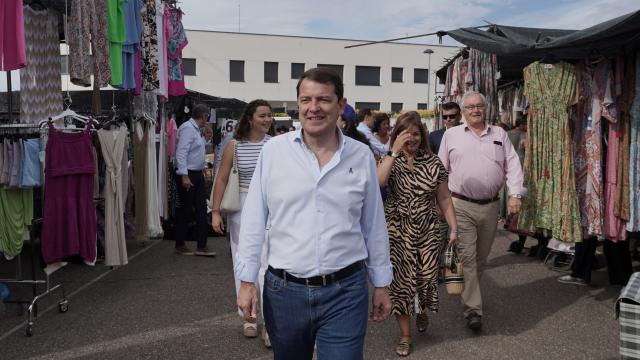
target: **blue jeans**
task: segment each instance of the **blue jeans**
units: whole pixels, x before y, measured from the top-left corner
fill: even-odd
[[[263,300],[265,325],[269,334],[274,354],[275,360],[296,359],[312,359],[315,345],[317,343],[317,360],[354,359],[362,359],[368,316],[368,291],[366,270],[362,269],[347,278],[324,287],[310,287],[285,280],[267,271],[265,276]]]

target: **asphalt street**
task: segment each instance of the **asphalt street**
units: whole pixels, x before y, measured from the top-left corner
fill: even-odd
[[[228,243],[224,238],[212,238],[209,243],[218,253],[217,257],[209,258],[175,255],[172,241],[151,242],[143,246],[134,243],[129,246],[130,264],[114,269],[98,265],[94,267],[71,264],[55,273],[52,279],[54,283],[63,282],[69,299],[69,311],[58,313],[57,296],[49,296],[41,302],[32,337],[25,337],[25,315],[18,316],[18,306],[10,304],[0,319],[0,359],[271,359],[272,354],[259,339],[245,339],[241,332],[241,322],[236,313],[232,269]],[[426,333],[414,332],[414,347],[410,359],[613,359],[618,357],[618,324],[614,317],[614,304],[621,287],[608,285],[606,269],[595,271],[592,286],[584,287],[559,284],[556,280],[561,274],[547,268],[538,260],[505,252],[513,236],[499,231],[482,284],[484,304],[483,332],[478,336],[466,328],[458,298],[447,294],[443,286],[440,290],[440,311],[432,316]],[[395,319],[379,324],[370,322],[365,347],[365,359],[395,359],[394,347],[399,336]],[[3,260],[0,264],[0,277],[12,275],[14,265]],[[17,290],[12,286],[13,296],[30,295],[30,288]],[[26,250],[23,255],[27,260],[30,254]]]

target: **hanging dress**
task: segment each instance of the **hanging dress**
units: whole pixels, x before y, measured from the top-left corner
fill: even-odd
[[[124,153],[126,140],[128,133],[127,128],[124,126],[115,130],[108,130],[102,129],[98,131],[98,135],[100,142],[102,153],[106,167],[106,175],[104,188],[105,210],[105,266],[111,266],[127,265],[128,261],[124,222],[124,204],[122,196],[122,160]]]
[[[96,258],[97,220],[93,197],[95,167],[90,130],[91,124],[83,131],[79,133],[66,133],[55,129],[49,121],[48,141],[46,146],[45,169],[44,204],[42,239],[42,254],[46,265],[59,262],[70,256],[79,255],[87,264],[94,265]]]
[[[636,52],[635,77],[635,96],[629,112],[630,132],[630,148],[629,185],[629,191],[630,207],[629,220],[627,224],[627,231],[634,232],[640,231],[640,139],[640,51]]]
[[[519,218],[518,228],[529,231],[540,229],[547,229],[554,238],[562,241],[577,242],[582,240],[581,218],[577,201],[571,140],[569,107],[577,103],[576,73],[573,65],[562,62],[554,65],[550,68],[545,68],[545,64],[535,62],[524,68],[525,94],[530,103],[530,109],[528,115],[528,132],[529,140],[526,145],[525,153],[524,176],[525,186],[530,192],[523,202],[522,212]]]
[[[145,130],[144,121],[137,121],[134,127],[134,131],[132,134],[134,149],[133,167],[134,177],[135,217],[135,237],[137,241],[144,241],[149,240],[149,217],[148,212],[149,204],[147,190],[149,182],[147,168],[147,148],[148,144],[147,137],[149,135]]]
[[[28,66],[20,70],[20,122],[35,124],[44,119],[56,115],[62,111],[60,48],[58,26],[58,12],[49,9],[37,11],[28,6],[24,6],[24,13],[26,56]]]

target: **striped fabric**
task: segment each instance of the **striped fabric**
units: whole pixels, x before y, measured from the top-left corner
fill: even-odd
[[[626,287],[622,290],[621,294],[616,303],[616,315],[619,319],[620,327],[620,359],[640,359],[640,273],[636,272],[631,277]]]
[[[237,142],[237,163],[238,167],[240,188],[248,189],[251,181],[252,176],[256,166],[258,158],[263,146],[272,136],[266,134],[262,141],[255,143],[243,140]]]

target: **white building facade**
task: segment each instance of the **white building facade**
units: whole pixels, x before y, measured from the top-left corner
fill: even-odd
[[[247,102],[259,98],[268,100],[277,111],[297,110],[295,86],[301,73],[313,67],[329,65],[341,74],[345,85],[345,96],[350,104],[357,108],[367,107],[378,110],[397,112],[401,110],[431,109],[443,86],[437,83],[435,71],[440,68],[445,59],[455,54],[460,48],[450,46],[398,43],[384,43],[346,49],[346,46],[364,43],[364,41],[290,36],[187,30],[188,44],[184,51],[186,88],[211,95],[239,99]],[[429,48],[433,53],[424,53]]]

